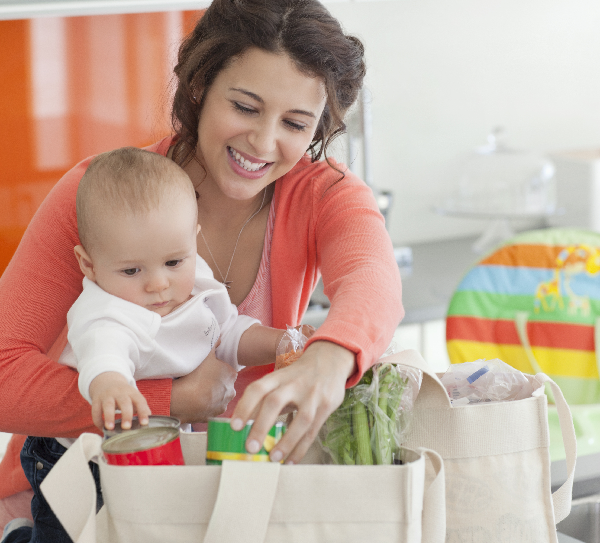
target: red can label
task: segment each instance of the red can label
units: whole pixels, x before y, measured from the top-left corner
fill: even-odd
[[[121,433],[104,441],[102,448],[107,464],[124,466],[141,465],[185,465],[179,437],[179,430],[172,428],[159,427],[157,428],[142,428]]]

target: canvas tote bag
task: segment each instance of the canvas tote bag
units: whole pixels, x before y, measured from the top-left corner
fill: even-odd
[[[415,402],[412,424],[409,430],[406,447],[425,447],[438,451],[444,460],[446,483],[446,543],[557,543],[555,524],[566,517],[570,511],[572,488],[576,456],[576,438],[570,411],[559,387],[543,373],[528,377],[535,391],[531,397],[515,401],[473,404],[453,407],[443,384],[417,351],[407,350],[388,357],[387,361],[421,369],[424,373],[422,385]],[[565,483],[552,495],[551,488],[547,399],[543,391],[546,382],[551,386],[556,402],[566,454],[568,477]]]
[[[301,543],[319,542],[328,543],[374,542],[439,543],[444,542],[445,528],[444,477],[443,462],[437,453],[423,449],[406,452],[408,462],[403,465],[387,466],[282,465],[274,463],[224,461],[222,466],[203,466],[206,450],[206,433],[180,433],[186,466],[138,466],[128,467],[108,465],[101,457],[101,437],[94,434],[83,434],[53,468],[41,486],[43,494],[75,543],[150,543],[167,541],[217,543]],[[95,486],[88,465],[91,458],[99,458],[104,507],[96,516]],[[312,450],[314,459],[319,450],[315,444]]]

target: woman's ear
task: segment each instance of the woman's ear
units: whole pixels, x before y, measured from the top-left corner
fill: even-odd
[[[91,281],[95,282],[95,275],[93,263],[87,252],[85,250],[82,245],[78,245],[74,247],[74,252],[81,270],[84,275]]]

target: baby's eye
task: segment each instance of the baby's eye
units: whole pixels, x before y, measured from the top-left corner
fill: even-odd
[[[182,261],[182,259],[177,259],[179,260],[171,260],[166,262],[166,266],[171,267],[175,267],[179,265]]]
[[[137,274],[140,270],[139,268],[128,268],[130,269],[126,269],[122,270],[122,273],[128,276],[133,276]]]

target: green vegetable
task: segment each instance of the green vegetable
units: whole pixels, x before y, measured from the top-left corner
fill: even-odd
[[[405,424],[405,416],[400,407],[408,385],[408,380],[396,366],[391,364],[382,364],[373,369],[369,370],[355,387],[346,390],[344,400],[338,409],[332,413],[325,425],[325,432],[322,443],[331,453],[334,463],[350,465],[392,464],[397,456],[400,444],[398,440]]]
[[[377,416],[377,422],[374,434],[374,450],[376,461],[379,465],[392,463],[392,455],[393,429],[387,412],[390,389],[390,384],[392,372],[388,367],[386,372],[383,365],[381,366],[379,372],[380,383]]]
[[[360,401],[356,401],[353,406],[352,411],[352,426],[357,445],[357,457],[356,455],[357,464],[368,465],[372,465],[373,461],[370,438],[367,412],[364,404]]]

